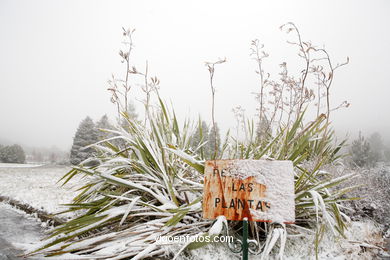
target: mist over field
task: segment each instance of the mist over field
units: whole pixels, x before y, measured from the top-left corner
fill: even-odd
[[[256,66],[249,56],[250,41],[257,38],[265,45],[264,50],[271,55],[264,63],[264,69],[275,77],[279,71],[278,64],[287,61],[293,71],[296,64],[302,64],[295,50],[286,43],[287,37],[277,28],[287,22],[293,22],[300,28],[303,37],[319,47],[325,46],[335,63],[344,61],[346,57],[350,57],[350,63],[337,74],[332,91],[332,108],[346,99],[351,105],[348,109],[342,109],[334,114],[334,127],[342,138],[347,133],[356,138],[360,130],[366,136],[378,131],[389,143],[390,120],[386,112],[390,110],[388,99],[390,92],[387,78],[390,37],[385,32],[385,25],[390,23],[388,13],[390,9],[388,1],[327,1],[326,6],[308,1],[280,2],[247,1],[242,4],[223,1],[185,3],[181,1],[151,1],[145,2],[109,1],[13,1],[1,0],[0,5],[0,56],[0,115],[1,121],[0,140],[25,146],[46,147],[56,146],[64,150],[70,149],[76,128],[83,118],[89,115],[96,121],[105,113],[115,122],[115,107],[110,102],[107,83],[112,73],[116,75],[124,73],[118,55],[121,44],[122,27],[136,28],[134,36],[135,45],[132,61],[142,68],[148,59],[150,73],[159,77],[161,95],[174,104],[180,117],[190,116],[195,119],[200,115],[210,123],[210,101],[207,70],[203,67],[205,61],[226,57],[228,62],[219,68],[215,76],[218,93],[216,100],[216,118],[223,131],[235,126],[232,108],[240,104],[249,118],[256,115],[256,102],[252,93],[258,90],[257,76],[254,72]],[[139,113],[143,111],[141,102],[134,100]]]

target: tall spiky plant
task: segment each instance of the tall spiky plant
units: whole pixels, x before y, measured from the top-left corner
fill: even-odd
[[[204,162],[201,152],[205,142],[194,145],[191,139],[194,133],[195,126],[188,119],[180,125],[173,109],[168,109],[156,91],[157,96],[157,106],[148,107],[144,122],[132,120],[124,110],[120,115],[127,121],[124,128],[122,123],[114,130],[108,130],[113,136],[92,145],[97,151],[96,158],[89,158],[99,163],[94,166],[76,166],[62,178],[63,185],[76,175],[81,174],[86,176],[86,180],[79,193],[68,206],[68,211],[79,213],[71,220],[53,230],[48,238],[29,254],[43,253],[48,256],[71,253],[80,258],[104,259],[108,258],[117,259],[131,258],[136,259],[170,254],[169,250],[155,242],[160,235],[216,236],[222,232],[222,226],[228,228],[231,235],[237,231],[235,222],[228,223],[221,217],[212,225],[212,221],[202,219],[201,204],[203,185]],[[330,230],[343,234],[347,217],[341,212],[339,204],[351,188],[335,189],[343,180],[353,177],[349,175],[334,179],[322,171],[323,165],[338,160],[341,144],[334,144],[334,135],[330,128],[326,115],[322,114],[310,122],[304,121],[305,112],[303,109],[296,117],[285,124],[281,123],[276,130],[260,141],[255,134],[255,123],[250,120],[244,121],[245,138],[241,140],[237,138],[231,138],[227,133],[218,158],[293,160],[295,174],[296,212],[296,224],[287,227],[290,231],[313,230],[316,235],[316,245],[325,230]],[[268,230],[269,234],[265,243],[264,257],[272,251],[275,235],[281,236],[272,226],[255,223],[251,233],[253,237],[259,241],[258,232]],[[192,243],[183,245],[177,254],[197,247],[203,244]],[[202,129],[202,123],[200,119],[197,129]],[[115,140],[121,140],[119,147]]]

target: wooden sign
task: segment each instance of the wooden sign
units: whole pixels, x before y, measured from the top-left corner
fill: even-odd
[[[272,222],[285,223],[294,223],[295,217],[294,175],[292,161],[253,160],[215,160],[206,162],[204,182],[203,209],[203,217],[209,219],[214,219],[223,214],[228,220],[242,220],[246,217],[250,221]]]

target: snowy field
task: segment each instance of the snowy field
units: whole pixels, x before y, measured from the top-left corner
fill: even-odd
[[[70,170],[70,167],[60,166],[42,166],[32,165],[28,168],[28,164],[24,165],[12,164],[0,164],[0,196],[4,196],[22,203],[27,204],[36,209],[42,210],[48,213],[56,213],[65,209],[59,204],[69,203],[76,194],[75,190],[80,184],[80,180],[77,176],[63,187],[61,185],[58,181],[62,176]]]

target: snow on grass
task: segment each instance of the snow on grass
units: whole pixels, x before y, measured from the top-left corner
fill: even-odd
[[[351,222],[348,229],[345,234],[346,235],[346,239],[339,237],[334,237],[329,230],[324,236],[320,244],[319,251],[319,259],[331,260],[336,259],[340,260],[343,259],[376,259],[381,252],[379,249],[366,247],[368,246],[366,245],[383,247],[383,240],[381,234],[381,227],[377,224],[369,220],[364,221]],[[296,237],[289,237],[286,244],[285,257],[286,260],[304,259],[315,259],[314,248],[314,235],[307,234],[306,236]]]
[[[81,185],[82,181],[77,177],[74,178],[63,187],[57,181],[71,168],[63,166],[43,166],[39,167],[0,167],[0,196],[5,196],[23,203],[28,204],[37,209],[43,210],[49,213],[57,213],[66,209],[66,207],[59,205],[62,204],[69,203],[76,194],[75,189]],[[59,217],[68,217],[72,215],[67,213]]]
[[[344,260],[361,259],[366,260],[373,259],[377,259],[382,252],[379,248],[383,246],[383,240],[381,236],[381,227],[371,221],[367,221],[351,222],[350,228],[346,233],[346,239],[339,237],[335,237],[329,231],[325,234],[319,248],[319,259],[324,260]],[[314,249],[314,235],[309,233],[305,235],[294,236],[287,234],[287,238],[284,253],[284,260],[312,260],[316,259]],[[219,243],[215,243],[193,250],[189,250],[186,254],[182,254],[178,259],[183,260],[221,260],[226,259],[237,260],[241,259],[241,254],[234,254],[228,249],[226,244]],[[278,253],[280,248],[274,248],[268,259],[280,259]],[[249,254],[249,260],[260,260],[262,255],[253,255]]]

